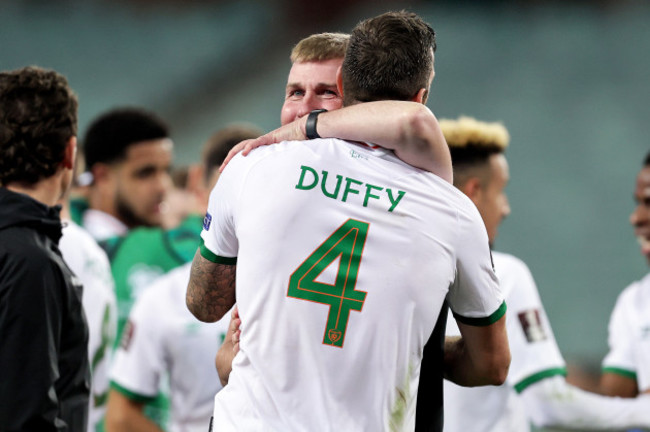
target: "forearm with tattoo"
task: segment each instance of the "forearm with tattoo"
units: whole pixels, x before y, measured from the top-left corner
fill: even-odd
[[[198,249],[192,262],[191,275],[187,290],[186,299],[187,307],[196,318],[204,322],[217,322],[235,303],[235,285],[236,265],[227,265],[214,263],[202,257]]]

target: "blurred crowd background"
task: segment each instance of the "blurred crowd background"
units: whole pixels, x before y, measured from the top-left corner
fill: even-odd
[[[250,122],[268,131],[279,125],[291,47],[301,38],[320,31],[348,31],[360,20],[389,10],[408,9],[421,15],[437,31],[436,75],[428,105],[439,118],[469,115],[485,121],[502,121],[513,136],[507,153],[511,167],[511,185],[507,188],[513,213],[501,228],[496,249],[516,255],[528,264],[538,285],[560,347],[568,361],[597,369],[607,349],[607,322],[619,291],[648,272],[628,221],[633,205],[632,195],[635,178],[650,145],[650,56],[650,2],[641,0],[583,1],[427,1],[279,0],[255,1],[205,0],[0,0],[0,70],[37,65],[62,72],[80,97],[80,137],[91,119],[114,106],[137,105],[153,110],[171,124],[177,165],[198,161],[201,145],[212,132],[231,122]]]

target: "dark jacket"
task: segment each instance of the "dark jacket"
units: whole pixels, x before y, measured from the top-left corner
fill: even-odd
[[[57,243],[62,235],[58,208],[51,208],[25,195],[16,193],[0,186],[0,432],[18,431],[61,432],[85,432],[87,425],[89,393],[88,330],[81,302],[82,286],[62,259]]]

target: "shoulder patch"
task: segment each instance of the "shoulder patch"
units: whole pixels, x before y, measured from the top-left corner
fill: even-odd
[[[212,216],[208,213],[206,213],[206,214],[203,221],[203,229],[207,231],[209,230],[211,224],[212,218]]]
[[[123,330],[122,336],[120,342],[120,346],[124,351],[128,351],[133,335],[134,329],[134,325],[132,321],[128,320],[125,324]]]
[[[529,343],[539,342],[548,339],[541,322],[539,310],[535,309],[531,309],[519,313],[518,317],[526,338]]]

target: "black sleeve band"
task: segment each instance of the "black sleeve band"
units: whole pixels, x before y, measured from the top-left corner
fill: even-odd
[[[328,111],[325,109],[318,109],[310,112],[308,115],[305,126],[306,137],[309,139],[321,138],[316,129],[318,115],[323,112]]]

